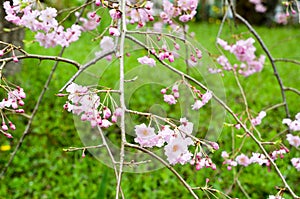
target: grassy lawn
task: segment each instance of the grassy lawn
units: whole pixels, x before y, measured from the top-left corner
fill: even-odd
[[[67,153],[61,149],[73,146],[83,146],[77,133],[72,115],[62,109],[66,99],[54,96],[57,92],[76,71],[75,67],[71,65],[60,63],[36,117],[29,135],[25,140],[13,163],[9,169],[5,178],[1,179],[0,198],[114,198],[116,181],[113,170],[94,158],[91,154],[87,153],[85,158],[81,158],[81,152]],[[282,186],[281,181],[276,177],[275,172],[268,172],[267,168],[254,165],[245,168],[237,167],[232,172],[221,166],[222,162],[220,155],[222,150],[230,150],[232,146],[231,128],[224,127],[218,141],[221,149],[212,156],[218,167],[216,171],[205,169],[198,171],[192,166],[188,165],[175,167],[192,186],[204,186],[206,177],[210,179],[210,183],[214,188],[229,192],[232,197],[246,198],[237,185],[231,186],[235,176],[239,175],[239,181],[251,198],[267,198],[267,196],[276,194],[275,186]],[[141,174],[133,173],[124,173],[122,185],[126,198],[190,198],[188,193],[168,169],[164,168],[156,171]],[[246,78],[240,78],[241,83],[244,87],[251,110],[256,113],[263,109],[281,102],[280,92],[270,64],[268,61],[262,72]],[[275,58],[288,58],[300,60],[299,48],[300,34],[298,29],[284,27],[272,28],[258,27],[257,30]],[[52,61],[25,60],[22,72],[13,80],[22,86],[27,93],[25,109],[28,114],[32,111],[39,94],[53,65]],[[159,104],[169,111],[168,116],[178,116],[179,107],[171,108],[162,103],[162,96],[159,92],[162,86],[156,83],[151,85],[146,84],[136,88],[130,99],[130,108],[145,111],[150,110],[149,104]],[[196,32],[198,42],[212,54],[203,61],[204,65],[219,55],[214,43],[219,26],[212,24],[192,24],[190,30]],[[99,43],[90,41],[94,36],[85,33],[81,41],[73,44],[66,50],[64,56],[82,63],[87,62],[99,48]],[[227,104],[237,113],[241,113],[243,107],[241,95],[232,75],[226,72],[224,77],[220,77]],[[100,84],[110,87],[116,87],[118,78],[117,61],[111,64],[105,60],[98,63],[91,69],[100,79]],[[272,137],[284,129],[280,122],[285,115],[282,107],[269,112],[262,125],[258,127],[263,133],[262,137],[266,139]],[[288,63],[277,63],[278,70],[286,86],[299,88],[300,76],[299,66]],[[299,196],[300,176],[290,164],[286,164],[291,157],[300,156],[293,150],[284,159],[277,161],[288,181]],[[247,38],[251,36],[244,26],[236,28],[225,26],[221,38],[233,42],[232,33],[240,37]],[[11,145],[13,149],[23,130],[27,120],[25,118],[15,117],[17,129],[14,135],[14,139],[10,141],[3,137],[0,141],[0,145]],[[135,58],[146,53],[139,50],[132,50],[131,56],[126,59],[126,70],[128,77],[134,77],[130,72],[139,65]],[[26,43],[26,50],[31,53],[58,55],[59,48],[51,49],[43,49],[36,44]],[[299,111],[299,98],[293,93],[287,93],[290,111],[293,116]],[[201,114],[198,127],[199,135],[208,129],[207,124],[209,108],[205,108]],[[258,151],[251,139],[246,137],[247,145],[242,148],[242,152],[249,155],[253,150]],[[5,165],[12,150],[0,152],[0,169]],[[111,128],[107,132],[114,140],[119,138],[114,134],[117,129]],[[80,82],[95,81],[87,74],[87,79],[81,78]],[[256,42],[257,54],[264,53]],[[225,122],[233,122],[231,116],[225,116]],[[236,146],[243,140],[235,137]],[[130,52],[132,48],[129,42],[126,47]],[[240,135],[243,131],[235,131],[235,135]],[[198,191],[200,197],[205,197],[202,192]],[[28,33],[26,38],[30,39],[32,35]],[[268,150],[275,150],[269,146]],[[195,72],[195,77],[200,78]]]

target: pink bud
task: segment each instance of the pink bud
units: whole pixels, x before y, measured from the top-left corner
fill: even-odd
[[[169,62],[172,62],[170,63],[174,62],[174,55],[170,53],[168,58]]]
[[[231,171],[230,170],[233,168],[231,166],[227,166],[227,170]]]
[[[209,183],[210,179],[208,178],[206,178],[206,184]]]
[[[25,104],[23,100],[18,100],[18,104],[21,106],[25,106],[23,105]]]
[[[198,49],[196,49],[196,55],[198,59],[201,59],[202,57],[202,52]]]
[[[140,20],[138,23],[138,28],[142,28],[144,25]]]
[[[216,165],[214,164],[212,164],[211,167],[213,170],[216,170]]]
[[[13,56],[13,62],[18,63],[19,61],[17,57],[15,56]]]
[[[179,98],[180,96],[179,92],[174,92],[173,95],[175,98]]]
[[[25,112],[24,109],[18,109],[14,111],[17,113],[24,113]]]
[[[195,163],[195,159],[193,158],[190,162],[191,165],[194,165]]]
[[[15,130],[16,128],[14,124],[10,121],[9,120],[9,125],[11,130]]]
[[[56,96],[61,97],[63,97],[67,95],[65,94],[59,93],[57,94],[56,95]]]
[[[3,131],[7,131],[8,129],[8,127],[5,123],[4,121],[2,124],[2,129]]]
[[[179,50],[180,49],[180,45],[178,43],[174,43],[174,46],[176,50]]]
[[[154,21],[154,17],[152,15],[148,15],[149,22],[150,21]]]
[[[8,138],[13,138],[13,136],[12,135],[8,133],[4,133],[4,135]]]
[[[174,92],[178,92],[179,91],[178,86],[176,83],[172,88],[173,93]]]
[[[161,91],[161,94],[166,94],[167,90],[168,89],[161,89],[160,93]]]
[[[97,13],[93,12],[91,14],[90,12],[90,17],[93,18],[97,15],[95,14]]]
[[[154,55],[156,54],[156,53],[155,49],[151,49],[150,53]]]
[[[2,50],[0,50],[0,57],[4,55],[4,51]]]
[[[82,158],[85,158],[86,154],[85,156],[85,150],[83,150],[82,154]]]
[[[122,109],[119,107],[115,109],[114,115],[117,117],[121,117],[122,115]]]
[[[96,3],[95,1],[96,6],[100,6],[101,4],[101,0],[96,0]]]
[[[201,169],[201,165],[200,164],[196,164],[196,170],[200,170]]]
[[[219,149],[219,145],[215,142],[211,142],[210,145],[212,146],[214,150],[218,150]]]
[[[111,118],[111,122],[114,123],[118,122],[117,121],[117,116],[113,115]]]
[[[194,55],[192,53],[191,55],[191,59],[193,62],[197,62],[197,61]]]
[[[109,108],[108,107],[104,107],[103,110],[103,115],[104,119],[108,119],[111,115],[111,112]]]
[[[294,10],[292,10],[292,14],[295,15],[296,13],[296,11]]]

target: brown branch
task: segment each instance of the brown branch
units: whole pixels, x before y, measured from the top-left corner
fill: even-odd
[[[77,62],[76,61],[61,57],[57,56],[48,56],[33,54],[26,54],[28,55],[24,55],[16,56],[19,60],[24,59],[30,58],[42,60],[51,60],[55,61],[68,63],[73,65],[78,69],[80,68],[80,64]],[[13,61],[13,58],[11,57],[6,58],[0,59],[0,62],[9,62]]]
[[[292,63],[298,65],[300,65],[300,61],[292,59],[284,58],[274,58],[274,62],[287,62]]]

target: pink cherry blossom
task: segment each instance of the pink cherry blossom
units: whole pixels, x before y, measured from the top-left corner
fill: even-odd
[[[143,147],[152,147],[157,145],[159,138],[155,133],[154,130],[155,129],[151,127],[147,127],[143,122],[143,124],[135,126],[135,132],[137,136],[134,140],[134,141],[138,143]]]
[[[201,100],[196,100],[194,104],[192,106],[192,110],[198,110],[205,105],[203,103]]]
[[[147,56],[142,57],[138,58],[138,61],[139,63],[149,65],[151,67],[157,66],[156,65],[156,61],[154,59]]]
[[[249,158],[247,158],[249,157],[243,154],[240,155],[235,158],[237,159],[235,159],[238,164],[244,166],[249,166],[247,165],[251,164],[251,162]]]
[[[288,140],[289,144],[297,148],[298,148],[299,145],[300,147],[300,137],[298,136],[294,136],[291,134],[287,134],[286,136],[287,138],[287,142]]]
[[[167,157],[168,162],[173,165],[179,163],[184,164],[190,161],[192,156],[192,155],[188,150],[188,145],[190,145],[190,138],[184,138],[180,135],[177,135],[176,138],[172,139],[164,148],[165,154]]]
[[[174,104],[176,104],[177,101],[173,95],[166,95],[165,93],[164,97],[164,101],[171,105]]]
[[[299,171],[300,171],[300,158],[292,158],[291,161],[293,166]]]

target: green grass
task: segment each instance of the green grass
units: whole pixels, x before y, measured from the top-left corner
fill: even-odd
[[[87,153],[85,159],[81,158],[81,152],[66,153],[61,150],[70,146],[83,146],[74,126],[72,115],[64,111],[62,107],[66,99],[53,96],[76,71],[75,67],[61,63],[56,72],[34,121],[30,133],[26,139],[6,175],[1,181],[0,192],[0,198],[114,198],[116,182],[113,170],[95,159],[91,154]],[[218,141],[222,149],[213,155],[213,160],[219,165],[216,171],[205,169],[197,171],[190,165],[174,166],[192,186],[204,186],[206,177],[210,179],[210,183],[214,188],[226,191],[234,181],[233,174],[241,172],[239,180],[251,198],[266,198],[270,194],[276,195],[275,186],[283,186],[273,170],[269,172],[264,168],[254,165],[245,168],[237,167],[232,172],[221,166],[220,152],[224,149],[228,151],[232,148],[231,137],[231,128],[224,127]],[[144,174],[124,173],[122,185],[126,198],[190,198],[189,194],[167,168]],[[149,83],[135,87],[128,85],[134,90],[128,103],[130,108],[148,112],[152,103],[166,108],[168,116],[180,117],[181,106],[170,107],[161,102],[162,96],[158,91],[167,84],[172,84],[168,73],[162,73],[158,66],[152,69],[146,68],[147,74],[138,73],[140,80],[155,81],[154,85]],[[251,110],[256,113],[262,109],[281,102],[281,96],[269,62],[261,73],[240,80],[245,89]],[[54,62],[49,61],[25,60],[22,71],[14,81],[21,85],[27,93],[26,106],[27,113],[31,112],[45,81]],[[271,28],[258,27],[257,30],[266,43],[274,57],[281,57],[299,59],[298,47],[300,34],[297,29],[289,28]],[[196,32],[197,38],[201,45],[212,53],[212,57],[206,56],[202,65],[213,64],[212,60],[219,54],[214,45],[218,29],[218,25],[208,24],[192,24],[190,30]],[[81,42],[73,43],[63,56],[75,60],[81,63],[85,63],[99,47],[98,42],[91,43],[92,35],[84,34]],[[223,85],[227,103],[236,113],[241,113],[243,106],[238,88],[231,74],[225,73],[225,77],[220,77]],[[117,84],[118,76],[118,68],[117,63],[110,64],[106,61],[100,61],[91,70],[100,77],[100,84],[114,88]],[[281,124],[281,119],[285,117],[283,107],[272,111],[258,128],[263,132],[262,138],[270,138],[285,128]],[[299,66],[287,63],[278,63],[278,69],[285,85],[299,88],[300,73]],[[286,163],[290,158],[300,154],[292,150],[290,154],[285,157],[284,161],[279,160],[278,163],[288,181],[296,192],[300,193],[299,186],[300,177],[296,170]],[[131,43],[127,43],[126,49],[131,51],[131,56],[126,59],[126,70],[128,79],[133,78],[137,72],[133,70],[138,66],[136,58],[147,53],[132,47]],[[10,142],[5,138],[0,139],[0,145],[10,144],[13,148],[21,135],[27,120],[23,118],[16,117],[18,130],[14,133],[14,139]],[[230,35],[234,33],[247,39],[250,35],[244,27],[232,28],[225,27],[221,38],[233,41]],[[210,115],[209,106],[201,110],[198,127],[200,136],[206,133]],[[57,55],[60,48],[50,49],[44,49],[35,44],[26,44],[26,51],[34,53]],[[290,110],[293,117],[299,110],[299,100],[294,93],[287,93]],[[246,138],[246,144],[241,151],[246,154],[258,149],[250,138]],[[4,166],[8,159],[11,151],[0,151],[0,169]],[[106,132],[109,138],[115,141],[119,140],[118,131],[112,128]],[[98,79],[87,74],[79,81],[85,83],[98,83]],[[230,195],[241,198],[245,197],[238,186],[233,186]],[[197,71],[205,71],[205,66],[191,71],[197,79],[209,80],[209,75],[201,77]],[[155,78],[165,78],[169,81],[156,83]],[[258,54],[264,53],[256,42]],[[224,121],[233,122],[232,118],[228,115]],[[201,197],[205,197],[201,191],[196,191]],[[235,138],[236,144],[240,143],[241,139]],[[218,88],[219,82],[215,86],[212,78],[211,84]],[[235,131],[235,134],[242,134],[242,131]],[[145,118],[135,118],[140,122]],[[26,38],[30,39],[32,35],[28,34]],[[183,66],[176,66],[183,70]],[[268,147],[270,151],[275,147]]]

